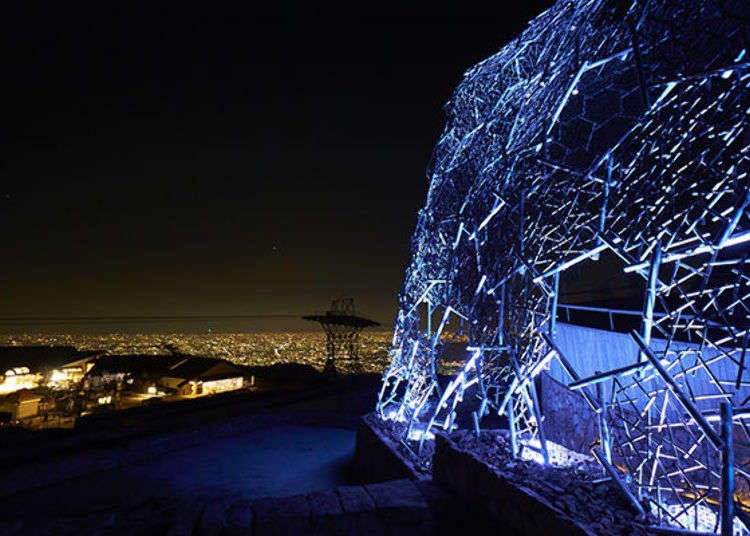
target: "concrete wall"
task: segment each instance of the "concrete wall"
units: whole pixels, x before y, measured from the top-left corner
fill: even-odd
[[[539,378],[540,382],[540,394],[539,399],[542,413],[544,417],[544,428],[546,439],[562,445],[579,453],[588,453],[591,445],[599,439],[598,416],[591,408],[580,393],[568,389],[566,385],[556,380],[547,373],[541,373]]]
[[[629,334],[609,331],[562,323],[558,323],[555,342],[581,378],[592,376],[598,373],[633,364],[638,362],[639,348]],[[698,344],[676,341],[671,342],[669,352],[665,357],[663,353],[668,341],[654,337],[649,344],[658,358],[666,357],[672,363],[681,354],[681,363],[687,368],[700,363],[700,360],[709,361],[723,354],[720,350],[707,347],[701,348]],[[718,391],[710,376],[700,367],[694,371],[677,378],[683,389],[696,395],[714,394]],[[711,372],[719,379],[733,382],[737,375],[737,366],[728,359],[719,359],[710,364]],[[550,365],[549,374],[561,383],[568,384],[572,380],[554,358]],[[735,392],[734,401],[737,405],[750,396],[750,387],[742,387]],[[697,402],[699,409],[718,409],[718,403],[715,399]],[[660,378],[655,378],[644,383],[645,387],[663,385]],[[677,375],[681,369],[676,367],[670,372]],[[636,396],[640,390],[633,389],[630,396]],[[724,385],[731,393],[735,386]],[[723,350],[732,351],[731,347]],[[734,357],[739,358],[738,351]]]

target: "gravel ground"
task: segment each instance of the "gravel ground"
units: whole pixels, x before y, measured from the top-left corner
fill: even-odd
[[[633,525],[636,515],[635,510],[614,482],[601,478],[601,469],[593,462],[582,461],[568,466],[543,466],[532,461],[513,459],[511,455],[510,442],[505,431],[482,431],[479,438],[469,431],[456,432],[450,436],[461,449],[471,451],[480,459],[491,466],[507,480],[515,484],[532,489],[561,511],[598,534],[606,536],[642,534],[641,529]],[[653,523],[656,519],[647,519],[646,524]]]

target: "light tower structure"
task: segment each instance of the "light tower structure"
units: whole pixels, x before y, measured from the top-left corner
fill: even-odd
[[[337,360],[347,360],[358,361],[359,335],[363,329],[380,325],[378,322],[359,316],[355,313],[354,302],[353,298],[333,299],[330,309],[323,314],[304,315],[303,319],[320,323],[326,335],[326,359],[325,372],[336,372],[335,365]]]

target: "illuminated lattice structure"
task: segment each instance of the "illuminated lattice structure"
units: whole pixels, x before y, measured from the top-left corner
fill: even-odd
[[[425,443],[433,431],[475,426],[490,412],[507,418],[516,454],[532,450],[549,460],[534,378],[554,363],[565,371],[570,388],[582,394],[599,418],[601,464],[626,468],[635,488],[662,520],[693,529],[716,529],[697,513],[715,510],[719,499],[722,438],[717,430],[719,401],[746,406],[750,393],[746,372],[750,294],[750,219],[749,215],[750,115],[750,5],[746,1],[639,0],[563,0],[535,19],[517,39],[468,71],[447,107],[447,124],[435,149],[429,170],[430,188],[415,231],[393,339],[391,364],[385,373],[377,410],[415,460],[428,464]],[[617,273],[641,275],[643,296],[640,328],[630,334],[638,346],[629,363],[584,378],[555,342],[560,280],[571,267],[584,273],[606,256],[618,262]],[[448,385],[440,383],[438,373],[445,350],[461,338],[469,340],[463,370]],[[739,442],[750,442],[743,410],[734,414]],[[749,476],[744,458],[737,457],[738,482]]]

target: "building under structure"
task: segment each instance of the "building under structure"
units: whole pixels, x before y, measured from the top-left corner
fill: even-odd
[[[326,360],[325,371],[330,372],[335,372],[335,364],[337,360],[351,360],[357,362],[359,358],[359,334],[363,329],[380,325],[379,323],[357,315],[355,311],[353,298],[345,298],[343,299],[333,299],[331,309],[320,315],[311,315],[303,316],[303,319],[320,323],[326,335]]]
[[[50,387],[62,386],[67,387],[81,380],[85,371],[85,363],[91,363],[101,353],[92,351],[80,351],[71,346],[5,346],[0,348],[0,394],[7,393],[22,389],[31,389],[46,385]]]
[[[118,397],[129,393],[136,396],[143,395],[149,397],[170,395],[181,396],[193,396],[213,394],[240,389],[244,386],[245,371],[240,367],[222,359],[179,355],[108,355],[99,358],[92,369],[86,373],[83,383],[85,390],[91,393],[91,399],[98,399],[103,394]]]
[[[560,0],[500,51],[468,70],[447,106],[447,123],[430,159],[428,197],[419,215],[400,301],[391,355],[376,410],[408,457],[428,467],[430,449],[424,447],[435,432],[480,428],[488,415],[507,421],[514,456],[552,462],[550,437],[567,448],[588,449],[589,442],[566,423],[566,412],[587,411],[598,448],[591,452],[602,467],[665,525],[694,531],[748,534],[733,512],[735,501],[743,508],[750,506],[750,385],[748,349],[750,323],[750,3],[744,0]],[[467,339],[463,369],[447,384],[438,376],[444,351],[457,335]],[[601,289],[578,301],[569,289],[580,286],[622,288],[639,296],[636,307],[627,307],[621,295]]]

